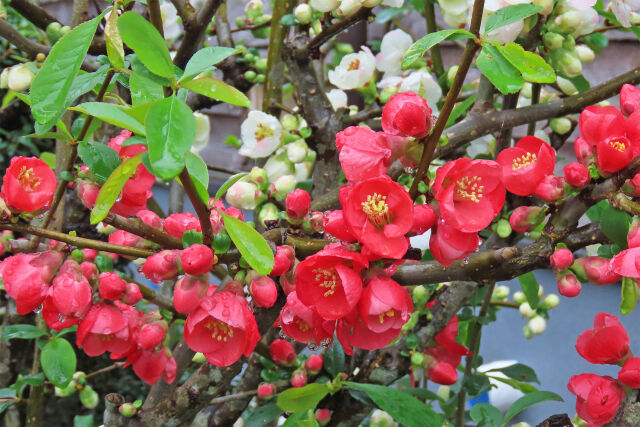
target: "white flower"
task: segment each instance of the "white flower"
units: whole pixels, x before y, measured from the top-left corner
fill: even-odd
[[[344,90],[360,88],[365,86],[369,82],[373,76],[375,71],[375,59],[372,53],[367,47],[363,47],[361,52],[356,53],[352,53],[344,56],[338,66],[333,70],[329,71],[328,76],[330,82],[337,87]]]
[[[453,28],[460,28],[466,25],[467,19],[467,13],[469,9],[469,4],[467,0],[438,0],[442,12],[445,23]]]
[[[387,33],[382,39],[380,51],[375,58],[376,64],[376,68],[381,71],[391,75],[396,74],[401,74],[402,70],[401,65],[403,56],[408,49],[413,44],[413,40],[410,35],[400,29],[396,29]]]
[[[399,89],[399,92],[412,91],[425,99],[433,111],[437,111],[437,102],[442,96],[442,90],[437,82],[429,72],[425,71],[415,71],[408,75],[402,82]]]
[[[10,68],[7,81],[8,87],[10,89],[17,92],[21,92],[25,91],[30,88],[32,82],[34,78],[34,74],[27,66],[23,64],[19,64]]]
[[[208,116],[199,112],[193,112],[194,116],[196,120],[196,136],[194,142],[192,146],[191,151],[195,153],[198,153],[204,149],[208,144],[210,137],[210,120]]]
[[[286,151],[282,151],[282,152],[276,155],[270,157],[266,162],[264,166],[269,182],[274,182],[278,178],[285,175],[290,175],[294,174],[295,169],[293,163],[289,160],[287,156]]]
[[[338,0],[310,0],[309,4],[310,4],[312,8],[320,12],[330,12],[336,9],[339,4]]]
[[[524,21],[522,20],[501,27],[488,33],[487,38],[491,40],[496,40],[505,43],[513,42],[524,27]],[[516,4],[528,4],[532,2],[532,0],[488,0],[485,4],[481,26],[481,33],[483,32],[489,15],[494,12],[505,7]]]
[[[624,27],[631,27],[630,16],[632,11],[640,9],[640,0],[611,0],[610,6],[612,10],[616,17]]]
[[[225,199],[231,205],[240,209],[251,210],[255,209],[260,193],[255,184],[244,181],[237,181],[227,191]]]
[[[493,155],[495,147],[495,138],[491,135],[485,135],[483,136],[471,141],[466,149],[466,152],[469,156],[472,159],[481,154],[488,154]]]
[[[332,107],[334,111],[336,111],[341,108],[347,108],[348,104],[347,94],[343,91],[339,89],[333,89],[326,94]]]
[[[179,23],[180,18],[179,17],[176,9],[171,2],[165,0],[160,7],[161,14],[163,23],[163,29],[164,35],[166,39],[176,39],[181,35],[183,31],[181,26]]]
[[[449,13],[442,9],[443,15],[444,20],[446,24],[453,28],[462,28],[466,26],[467,18],[467,11],[455,14],[456,13]]]
[[[256,110],[250,112],[247,118],[241,125],[241,130],[242,146],[239,151],[241,155],[252,158],[260,158],[268,156],[274,152],[280,145],[282,134],[282,126],[276,117]]]
[[[346,17],[351,15],[358,11],[363,5],[361,0],[341,0],[340,5],[337,10],[338,14],[343,17]]]

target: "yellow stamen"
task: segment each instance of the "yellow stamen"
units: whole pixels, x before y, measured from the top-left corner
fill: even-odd
[[[616,140],[612,141],[609,142],[609,143],[612,147],[620,152],[624,152],[626,149],[626,147],[624,143],[620,141]]]
[[[337,285],[341,284],[340,279],[338,275],[335,270],[328,270],[319,268],[311,271],[315,274],[314,280],[318,283],[321,288],[327,289],[322,296],[326,297],[334,294]]]
[[[209,319],[205,326],[208,329],[212,331],[212,338],[220,342],[220,341],[227,342],[229,338],[232,338],[234,333],[233,328],[227,324],[221,321],[214,319]]]
[[[258,123],[256,131],[254,132],[255,138],[259,141],[261,141],[266,138],[274,135],[274,131],[270,127],[266,126],[262,123]]]
[[[378,229],[382,229],[387,224],[391,223],[391,218],[388,205],[386,202],[386,197],[376,193],[372,195],[368,195],[366,202],[361,203],[363,211],[367,216],[370,222]]]
[[[349,71],[358,70],[360,65],[360,60],[358,59],[354,59],[356,60],[351,61],[347,69],[347,71]]]
[[[306,332],[307,331],[311,328],[309,324],[301,319],[297,317],[296,317],[294,321],[294,322],[302,332]]]
[[[394,317],[395,313],[393,309],[391,309],[386,312],[380,313],[379,316],[379,320],[380,324],[383,324],[385,320],[385,316],[389,317],[390,318]]]
[[[32,168],[27,169],[26,166],[22,166],[17,178],[24,190],[30,192],[35,191],[40,184],[40,179],[36,176],[35,176]]]
[[[535,153],[531,153],[527,152],[525,155],[518,157],[514,158],[512,164],[512,170],[516,170],[530,165],[536,162],[537,161],[537,157]]]
[[[478,204],[483,196],[484,185],[480,185],[482,178],[477,176],[465,176],[457,181],[456,186],[455,193],[456,199],[461,200],[470,200]]]

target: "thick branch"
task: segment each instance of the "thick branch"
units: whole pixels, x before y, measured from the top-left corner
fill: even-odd
[[[203,240],[206,245],[210,245],[212,243],[213,235],[213,231],[211,223],[209,210],[200,197],[196,190],[192,180],[186,168],[184,168],[180,174],[180,180],[184,188],[185,192],[189,198],[196,212],[200,222],[203,235]]]

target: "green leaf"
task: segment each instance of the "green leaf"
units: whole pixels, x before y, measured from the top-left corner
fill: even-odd
[[[517,4],[515,5],[511,5],[500,9],[490,15],[487,20],[485,27],[485,34],[498,28],[521,20],[537,13],[542,9],[542,7],[529,4]]]
[[[396,17],[403,12],[407,10],[407,8],[401,7],[387,7],[376,13],[375,20],[376,23],[381,23],[383,24],[391,20]]]
[[[91,414],[87,415],[75,415],[74,418],[74,427],[93,427],[94,422],[93,415],[94,414]]]
[[[627,236],[631,222],[631,216],[627,213],[623,211],[615,209],[611,204],[607,203],[602,208],[599,219],[601,228],[605,235],[622,249],[627,249]]]
[[[315,408],[318,403],[329,393],[329,388],[325,384],[312,383],[303,387],[287,389],[279,394],[277,400],[277,406],[284,411],[292,413],[306,411]]]
[[[478,396],[485,392],[490,390],[491,387],[490,382],[487,376],[483,374],[479,373],[480,374],[475,374],[465,377],[462,385],[463,387],[469,395],[469,397],[473,397]]]
[[[174,76],[174,66],[169,54],[169,51],[164,40],[152,24],[135,12],[127,12],[119,17],[117,24],[122,40],[134,51],[141,62],[153,73],[172,80]]]
[[[117,27],[117,21],[119,16],[114,7],[107,20],[105,27],[104,35],[107,51],[107,55],[112,65],[117,68],[124,68],[124,58],[125,54],[123,44],[123,42]]]
[[[524,50],[522,46],[516,43],[509,43],[503,46],[497,46],[497,48],[510,63],[521,72],[525,81],[536,83],[552,83],[556,81],[556,76],[552,67],[546,63],[544,59],[538,55]]]
[[[532,309],[536,309],[539,303],[539,284],[533,272],[528,272],[518,277],[521,287],[526,297],[528,302]]]
[[[480,403],[473,406],[470,411],[470,415],[472,420],[477,423],[477,427],[499,427],[502,419],[502,414],[499,409],[493,406],[488,403]]]
[[[245,420],[242,427],[263,427],[271,422],[276,420],[282,415],[283,411],[277,406],[276,402],[270,402],[263,406],[254,409],[250,414]]]
[[[445,423],[442,415],[436,413],[427,405],[406,393],[396,389],[379,385],[371,384],[365,384],[350,382],[345,382],[344,385],[364,391],[379,408],[388,413],[398,422],[408,427],[441,426]]]
[[[338,340],[334,338],[332,346],[327,349],[324,353],[323,360],[323,368],[330,374],[335,377],[343,371],[345,366],[345,354],[342,346]]]
[[[50,152],[41,152],[39,158],[47,164],[51,169],[55,169],[56,161],[56,156],[54,153]]]
[[[16,397],[16,392],[14,389],[8,388],[2,388],[4,389],[0,389],[0,399],[15,399]],[[0,414],[4,412],[7,408],[15,403],[15,400],[9,400],[0,403]]]
[[[118,154],[118,153],[107,145],[99,142],[92,142],[88,143],[83,141],[78,146],[78,153],[83,162],[87,165],[93,174],[101,184],[104,184],[113,171],[122,163]]]
[[[472,95],[463,101],[456,104],[455,105],[446,123],[445,127],[448,127],[454,124],[459,117],[466,113],[466,112],[474,103],[476,98],[476,94]]]
[[[105,218],[120,194],[124,186],[128,180],[135,172],[141,161],[142,152],[126,160],[114,170],[105,183],[101,188],[97,197],[95,205],[90,214],[90,220],[91,224],[97,224]]]
[[[407,389],[402,389],[401,391],[420,398],[424,400],[441,401],[442,399],[435,393],[426,389],[420,388],[411,388]]]
[[[183,235],[182,238],[183,247],[186,248],[194,244],[203,244],[203,236],[202,232],[199,232],[195,230],[186,230]]]
[[[171,96],[155,103],[149,108],[145,124],[147,136],[149,158],[154,174],[164,179],[172,179],[180,173],[185,165],[185,156],[190,149],[196,134],[196,120],[190,108],[175,96]]]
[[[407,68],[420,58],[422,58],[427,51],[437,44],[445,40],[456,38],[456,39],[463,38],[476,38],[473,34],[465,30],[459,29],[448,29],[428,34],[417,41],[411,46],[404,55],[402,62],[402,69]]]
[[[36,326],[27,324],[20,324],[18,325],[11,325],[7,326],[2,329],[2,338],[5,342],[11,339],[34,339],[48,334],[46,332]]]
[[[538,403],[551,400],[563,402],[563,398],[553,392],[545,391],[536,391],[523,396],[513,403],[504,416],[503,425],[504,425],[514,417],[525,409]]]
[[[214,65],[222,61],[236,52],[236,49],[227,47],[214,46],[200,49],[188,61],[185,67],[184,73],[178,82],[184,82],[192,79],[199,74],[209,69]]]
[[[61,38],[53,47],[33,81],[30,91],[31,109],[33,115],[37,122],[43,124],[57,117],[60,112],[64,110],[64,102],[84,59],[102,15],[79,25]]]
[[[131,74],[129,79],[132,104],[136,106],[157,101],[164,97],[163,87],[155,82],[145,77],[145,76],[134,71]]]
[[[216,100],[243,107],[251,108],[251,104],[248,98],[240,91],[220,80],[212,77],[202,77],[183,83],[181,86],[192,91]]]
[[[41,357],[41,362],[43,371],[48,379],[56,386],[60,388],[64,388],[69,384],[76,369],[76,356],[72,346],[65,338],[56,338],[47,343],[42,350]]]
[[[502,382],[510,386],[515,389],[527,394],[539,390],[535,386],[509,378],[505,378],[494,376],[489,375],[489,378],[493,379],[497,381]]]
[[[270,247],[262,235],[249,225],[235,218],[221,212],[225,227],[229,236],[236,246],[242,256],[257,273],[263,275],[268,275],[273,268],[274,262],[274,256]]]
[[[145,135],[145,129],[141,123],[126,113],[122,107],[114,104],[99,102],[86,102],[70,109],[77,111],[93,116],[103,121],[114,125],[118,127],[124,128],[141,135]]]
[[[519,381],[528,382],[535,382],[539,384],[539,381],[535,372],[532,368],[526,365],[519,363],[514,364],[503,368],[490,369],[487,373],[494,372],[501,372],[508,377]]]
[[[209,174],[207,166],[203,159],[198,155],[189,151],[185,158],[185,165],[191,177],[195,187],[199,195],[203,201],[208,204],[209,196],[207,190],[209,182]]]
[[[500,92],[504,94],[517,92],[522,86],[524,81],[519,70],[512,65],[500,52],[495,46],[485,45],[476,60],[476,64],[480,70]]]
[[[214,200],[217,200],[221,198],[232,185],[243,177],[248,174],[246,172],[242,172],[237,174],[236,174],[229,177],[222,185],[218,190],[215,195]]]
[[[9,387],[16,391],[17,395],[21,397],[25,388],[29,385],[33,386],[37,386],[41,385],[44,381],[44,374],[41,372],[36,375],[25,375],[19,374],[14,384]]]
[[[638,290],[638,286],[634,280],[630,278],[624,277],[622,279],[621,293],[620,312],[624,315],[628,314],[633,311],[635,307],[637,302]]]
[[[570,81],[576,88],[579,92],[583,92],[590,89],[590,84],[588,80],[582,75],[577,75],[579,76],[568,78],[570,77],[562,76],[562,77]]]

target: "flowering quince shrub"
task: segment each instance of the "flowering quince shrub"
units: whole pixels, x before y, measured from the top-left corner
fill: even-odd
[[[88,413],[74,416],[74,425],[309,425],[504,426],[530,405],[563,399],[542,385],[531,367],[518,363],[481,366],[480,341],[484,326],[499,319],[500,310],[517,309],[523,318],[522,335],[529,340],[544,332],[562,298],[579,298],[584,286],[620,288],[620,315],[632,313],[640,293],[640,99],[638,68],[593,88],[581,72],[607,44],[607,30],[639,31],[636,2],[563,0],[404,2],[400,0],[313,0],[299,3],[248,1],[239,17],[225,2],[146,2],[133,8],[117,0],[103,13],[66,28],[34,4],[18,0],[0,8],[0,34],[24,62],[1,71],[2,108],[24,102],[33,118],[33,138],[58,140],[56,150],[40,157],[14,156],[3,173],[0,191],[0,265],[3,351],[0,411],[6,424],[22,418],[29,425],[44,425],[43,411],[76,394]],[[607,376],[558,369],[576,400],[574,425],[621,425],[640,390],[640,358],[634,357],[628,333],[615,315],[602,312],[577,340],[576,352],[589,363],[619,365]],[[212,131],[254,164],[236,174],[206,163],[216,149],[209,141]],[[220,135],[202,111],[221,102],[243,111],[235,135]],[[384,23],[389,31],[362,47],[342,43],[335,37],[358,22]],[[99,379],[115,369],[149,387],[147,396]],[[457,64],[445,69],[438,43],[455,39],[464,45]],[[428,33],[417,39],[398,24],[401,16],[425,17]],[[506,404],[478,403],[494,388],[522,394]],[[556,278],[557,294],[543,288],[533,271],[549,268]],[[25,19],[44,31],[29,42],[21,33]],[[209,168],[230,175],[222,185],[210,189]],[[170,182],[169,206],[161,206],[154,196]],[[246,41],[248,37],[269,40],[266,51]],[[434,16],[439,9],[447,27],[438,32]],[[471,66],[482,75],[477,80],[467,78]],[[34,346],[20,346],[18,340],[35,340]],[[194,209],[182,209],[185,195]],[[567,426],[573,413],[559,416]]]

